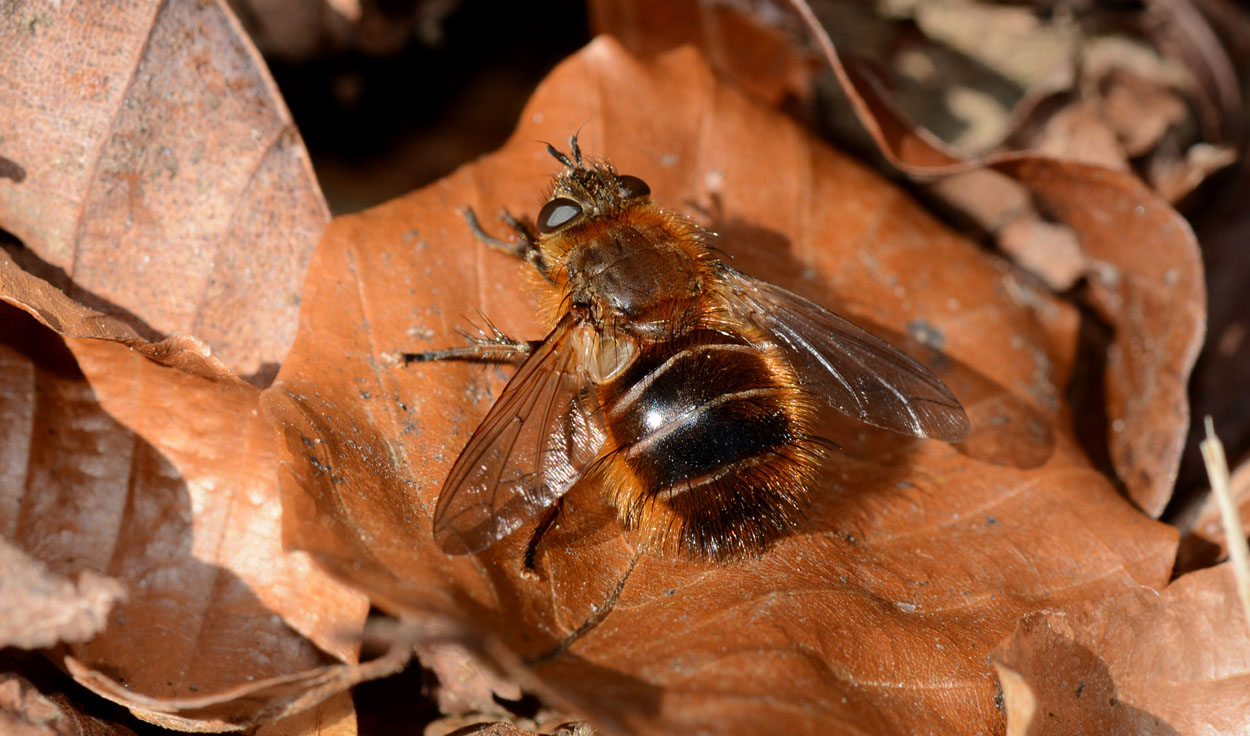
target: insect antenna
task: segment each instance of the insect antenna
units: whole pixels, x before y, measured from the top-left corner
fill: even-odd
[[[547,152],[568,168],[572,169],[581,168],[580,163],[580,158],[576,164],[568,158],[568,156],[556,149],[552,144],[548,143],[546,147]]]
[[[570,145],[571,151],[578,168],[583,168],[583,159],[578,140],[577,134],[570,136]]]

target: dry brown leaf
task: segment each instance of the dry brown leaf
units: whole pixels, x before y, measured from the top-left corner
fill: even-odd
[[[1029,614],[994,652],[994,662],[1002,676],[1007,702],[1031,699],[1035,705],[1032,717],[1011,707],[1007,709],[1008,734],[1037,736],[1079,733],[1187,734],[1243,732],[1247,725],[1247,706],[1250,701],[1250,624],[1238,603],[1234,580],[1228,565],[1184,575],[1161,592],[1143,588],[1120,596]]]
[[[28,313],[42,324],[63,337],[100,339],[120,343],[159,363],[177,368],[185,373],[226,382],[240,382],[236,375],[224,364],[208,344],[194,336],[175,336],[153,343],[143,338],[124,320],[89,308],[70,298],[61,290],[44,280],[24,271],[7,252],[0,250],[0,300]]]
[[[148,697],[133,691],[103,673],[90,669],[74,657],[65,657],[64,664],[68,672],[79,682],[101,696],[128,707],[137,717],[168,729],[195,732],[236,731],[292,717],[342,694],[360,682],[393,675],[403,669],[411,657],[410,648],[394,648],[381,657],[361,664],[333,664],[257,680],[254,674],[244,673],[245,682],[210,694],[167,697]]]
[[[482,720],[480,716],[465,716],[440,719],[428,725],[422,736],[596,736],[597,732],[591,725],[583,721],[571,722],[557,721],[548,725],[540,725],[530,722],[524,722],[520,725],[502,721]]]
[[[558,68],[537,92],[509,146],[425,190],[332,225],[310,268],[297,344],[262,403],[285,435],[290,464],[282,486],[288,538],[389,610],[443,614],[504,645],[527,666],[511,670],[524,686],[614,732],[686,733],[702,729],[733,732],[990,733],[1003,727],[987,654],[1024,612],[1166,582],[1176,533],[1138,514],[1088,464],[1059,419],[1065,414],[1057,394],[1072,368],[1076,321],[1070,308],[1018,279],[1007,266],[945,229],[891,185],[810,139],[789,121],[722,85],[693,50],[678,51],[649,64],[634,60],[612,40],[600,39]],[[432,541],[429,519],[443,476],[500,389],[507,371],[457,364],[398,365],[396,352],[446,346],[478,310],[512,335],[531,339],[545,334],[523,285],[524,266],[473,241],[457,207],[533,213],[555,165],[534,140],[560,140],[586,120],[581,146],[646,179],[664,207],[721,209],[713,226],[737,267],[838,307],[843,313],[898,333],[924,332],[950,356],[942,372],[960,397],[978,396],[977,379],[1026,404],[1053,430],[1034,469],[1017,461],[1015,444],[984,456],[932,442],[910,442],[858,426],[831,425],[844,450],[828,460],[806,527],[761,558],[723,566],[637,553],[589,487],[570,493],[561,523],[545,539],[538,583],[519,576],[527,528],[475,558],[447,558]],[[975,432],[991,438],[1036,430],[1009,420],[999,427],[971,401]]]
[[[265,725],[255,730],[254,736],[355,736],[358,732],[353,701],[350,693],[342,692],[309,709],[288,718]]]
[[[133,730],[78,712],[63,695],[46,696],[20,675],[0,671],[0,732],[8,736],[133,736]]]
[[[1010,147],[1135,172],[1167,202],[1178,203],[1193,192],[1210,174],[1235,162],[1237,157],[1229,139],[1215,130],[1203,130],[1194,98],[1202,96],[1194,79],[1206,70],[1186,67],[1182,60],[1170,58],[1166,48],[1158,49],[1146,38],[1133,38],[1125,34],[1095,35],[1073,45],[1070,71],[1064,84],[1031,89],[1014,113],[1015,121],[1008,142]],[[1191,65],[1205,61],[1228,61],[1226,50],[1211,42],[1206,60],[1188,59]],[[1237,127],[1240,110],[1227,121]],[[1086,24],[1094,27],[1097,22],[1092,16]],[[1170,12],[1161,6],[1155,12]]]
[[[481,666],[481,660],[476,651],[459,641],[430,641],[418,643],[416,653],[421,665],[441,675],[433,693],[440,713],[451,715],[470,713],[504,715],[507,711],[495,697],[509,701],[520,701],[523,695],[518,685],[500,672]]]
[[[0,178],[0,225],[19,238],[48,272],[45,276],[75,300],[127,321],[151,341],[176,333],[196,336],[211,345],[233,371],[263,385],[269,382],[293,338],[306,262],[329,217],[300,139],[261,61],[221,3],[148,2],[117,7],[93,4],[57,6],[18,4],[0,15],[0,65],[6,82],[0,88],[0,156],[23,175]]]
[[[1132,175],[1072,161],[1025,154],[1003,154],[972,163],[961,161],[928,134],[905,121],[869,81],[841,65],[831,44],[823,48],[878,146],[896,166],[913,175],[931,176],[983,166],[1005,174],[1025,186],[1052,218],[1077,232],[1086,260],[1090,304],[1114,329],[1104,378],[1111,458],[1133,501],[1153,517],[1161,514],[1171,496],[1189,423],[1186,383],[1201,346],[1206,315],[1202,266],[1194,236],[1185,219]]]
[[[818,57],[803,47],[801,26],[791,14],[776,11],[768,1],[756,4],[758,12],[752,13],[749,3],[654,2],[623,2],[616,0],[593,0],[587,4],[591,26],[596,32],[613,34],[637,55],[653,56],[686,44],[696,45],[706,53],[712,66],[744,90],[772,104],[779,105],[791,99],[810,102],[820,62]]]
[[[441,719],[427,726],[423,732],[423,736],[537,736],[537,732],[533,730],[520,728],[507,722],[482,720],[480,716],[456,717]]]
[[[5,492],[0,498],[0,533],[61,576],[72,577],[94,570],[124,584],[128,600],[114,608],[104,632],[85,643],[66,646],[65,660],[80,681],[151,720],[159,720],[162,703],[176,710],[181,699],[240,692],[248,698],[225,697],[218,711],[203,707],[181,725],[229,725],[265,712],[265,697],[249,692],[248,682],[303,676],[308,682],[334,681],[338,689],[320,689],[323,698],[357,681],[359,667],[339,663],[312,644],[351,662],[366,607],[359,595],[328,579],[303,554],[281,551],[275,436],[259,413],[257,389],[238,380],[215,380],[157,364],[143,356],[154,351],[117,320],[74,305],[47,284],[0,297],[41,316],[74,314],[72,321],[46,320],[54,326],[92,324],[95,337],[64,339],[11,306],[3,306],[5,330],[0,358],[7,384],[0,410],[12,430],[5,445]],[[8,263],[0,288],[37,282]],[[295,693],[278,693],[282,704],[310,705],[304,685]]]
[[[107,614],[114,604],[125,597],[125,590],[117,581],[88,570],[82,571],[75,582],[49,571],[46,566],[0,537],[0,600],[4,601],[3,616],[0,620],[0,649],[11,646],[27,649],[50,647],[60,642],[79,642],[89,639],[105,627]]]
[[[1148,514],[1159,517],[1172,495],[1187,434],[1190,416],[1186,385],[1205,335],[1205,283],[1195,238],[1187,222],[1133,176],[1083,164],[1022,157],[1000,161],[993,166],[1025,183],[1057,219],[1078,232],[1089,266],[1086,298],[1095,311],[1113,327],[1104,379],[1111,459],[1132,500]]]
[[[14,73],[1,95],[0,150],[6,175],[0,183],[0,223],[26,246],[13,251],[21,264],[53,279],[55,287],[0,253],[0,296],[6,330],[0,350],[6,384],[0,411],[12,431],[3,446],[5,482],[0,499],[0,532],[60,576],[95,570],[118,579],[129,593],[99,636],[56,653],[81,682],[150,720],[190,730],[237,728],[314,705],[365,677],[391,673],[409,656],[403,649],[362,666],[353,664],[367,602],[319,572],[305,555],[281,550],[275,435],[259,414],[258,390],[236,378],[236,370],[266,384],[292,339],[305,265],[328,215],[294,127],[256,54],[221,4],[210,2],[102,8],[17,8],[0,18],[0,67]]]

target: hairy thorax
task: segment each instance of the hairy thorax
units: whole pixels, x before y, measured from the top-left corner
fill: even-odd
[[[572,246],[558,256],[562,265],[556,271],[564,302],[570,306],[589,310],[591,322],[605,332],[626,334],[644,339],[679,334],[692,327],[699,320],[698,297],[704,287],[704,277],[699,260],[682,241],[690,237],[681,224],[661,215],[625,219],[603,218],[588,223],[565,238]]]

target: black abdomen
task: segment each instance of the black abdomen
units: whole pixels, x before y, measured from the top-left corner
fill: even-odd
[[[626,526],[642,529],[650,542],[674,540],[681,550],[717,558],[758,551],[797,521],[819,454],[808,437],[811,410],[783,361],[747,344],[743,339],[704,329],[677,342],[658,345],[644,351],[622,375],[603,389],[603,407],[614,446],[610,482],[613,499]]]

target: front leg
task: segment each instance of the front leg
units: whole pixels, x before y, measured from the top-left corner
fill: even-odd
[[[522,341],[509,337],[486,319],[488,333],[480,330],[478,336],[464,333],[470,344],[466,346],[414,353],[401,353],[401,357],[405,365],[417,362],[426,362],[448,360],[462,360],[480,362],[514,362],[530,354],[542,341]]]
[[[472,209],[466,207],[461,210],[470,228],[478,240],[489,247],[522,259],[534,266],[549,281],[548,271],[539,247],[537,238],[527,225],[504,209],[499,216],[517,235],[516,240],[504,240],[491,235],[484,230]]]

